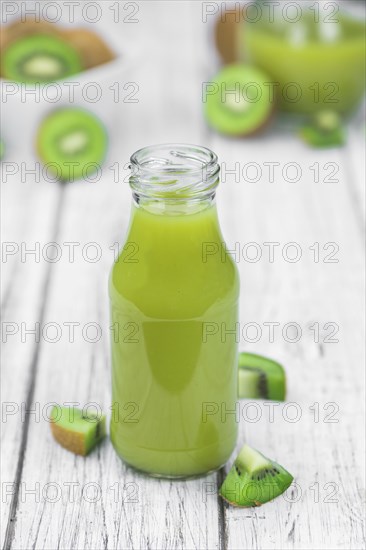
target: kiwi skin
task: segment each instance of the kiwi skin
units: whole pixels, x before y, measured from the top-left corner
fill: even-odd
[[[74,47],[78,51],[81,56],[83,63],[85,69],[92,68],[109,62],[115,59],[115,55],[100,36],[90,30],[83,28],[76,28],[78,29],[65,30],[63,34],[66,41]]]
[[[51,412],[51,430],[55,439],[61,446],[75,454],[86,456],[104,437],[106,433],[106,419],[105,415],[98,419],[92,415],[86,417],[80,409],[74,408],[62,407],[54,406]]]
[[[238,374],[239,384],[238,394],[239,398],[268,399],[276,401],[284,401],[286,397],[286,376],[285,371],[282,365],[276,361],[256,354],[245,352],[239,353],[239,370]],[[253,387],[256,378],[256,388]]]
[[[24,20],[26,21],[18,20],[6,26],[1,27],[0,37],[1,35],[1,47],[4,48],[16,41],[27,36],[35,34],[51,35],[54,36],[62,37],[62,30],[55,24],[43,20],[38,22],[28,19]]]
[[[234,13],[228,10],[220,10],[220,13],[217,17],[215,25],[214,34],[216,48],[224,64],[238,61],[238,50],[237,45],[240,26],[243,20],[243,7],[236,9]]]

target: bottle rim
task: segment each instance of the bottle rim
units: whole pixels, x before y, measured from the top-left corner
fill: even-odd
[[[219,181],[219,167],[217,155],[207,147],[182,143],[168,143],[144,147],[135,152],[130,159],[130,167],[131,173],[129,181],[131,188],[137,196],[143,196],[151,198],[177,199],[204,198],[214,194]]]

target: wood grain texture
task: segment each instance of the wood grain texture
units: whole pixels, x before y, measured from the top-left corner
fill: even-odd
[[[7,549],[118,549],[253,549],[364,548],[365,541],[363,514],[365,482],[361,466],[364,455],[363,365],[364,361],[363,273],[364,179],[362,174],[364,131],[357,123],[351,126],[348,146],[342,150],[313,151],[281,129],[249,141],[226,140],[208,132],[201,115],[202,84],[209,76],[215,63],[207,40],[209,25],[202,22],[201,2],[140,2],[138,25],[109,26],[114,40],[122,40],[128,57],[139,59],[129,69],[126,80],[139,84],[138,104],[121,104],[121,139],[112,146],[101,181],[95,184],[76,183],[64,188],[43,183],[24,187],[16,178],[2,188],[7,210],[5,240],[31,243],[57,241],[63,248],[63,257],[56,263],[22,261],[16,255],[3,265],[3,322],[57,323],[62,337],[53,343],[42,338],[37,346],[32,338],[9,337],[3,354],[2,401],[35,406],[39,416],[9,415],[2,428],[2,481],[15,484],[14,494],[2,502],[2,545]],[[295,477],[295,484],[276,502],[257,509],[236,509],[224,504],[216,492],[232,462],[222,471],[199,480],[176,482],[150,479],[131,470],[120,461],[107,440],[86,459],[72,455],[53,442],[47,419],[48,403],[76,402],[82,405],[93,402],[109,412],[110,396],[109,322],[107,280],[113,257],[114,242],[122,243],[129,217],[130,191],[126,182],[114,183],[111,167],[116,161],[124,168],[131,152],[146,144],[172,141],[200,143],[212,148],[220,157],[223,178],[217,201],[227,248],[240,251],[238,263],[242,284],[240,307],[241,348],[273,357],[284,363],[288,377],[288,402],[272,408],[265,402],[240,403],[238,448],[245,440],[285,466]],[[303,333],[295,344],[281,333],[287,323],[298,323]],[[288,242],[300,246],[302,258],[294,263],[282,258]],[[95,344],[86,340],[81,331],[90,322],[102,332]],[[84,247],[95,242],[102,255],[97,262],[88,261]],[[338,343],[326,343],[331,331],[323,325],[336,322]],[[77,242],[74,261],[70,263],[64,243]],[[323,262],[333,248],[322,249],[328,243],[336,243],[335,263]],[[300,165],[301,177],[297,182],[288,181],[294,176],[289,163]],[[268,242],[276,243],[274,261],[268,261]],[[276,162],[275,182],[269,181],[269,162]],[[267,323],[278,323],[271,342]],[[319,243],[320,261],[315,263],[313,244]],[[69,336],[70,323],[77,323],[72,343]],[[249,261],[257,249],[263,254],[257,262]],[[262,175],[257,182],[251,181],[258,165]],[[319,342],[314,338],[314,323],[319,323]],[[260,337],[256,343],[253,327],[261,328]],[[319,181],[315,181],[314,164],[319,164]],[[91,327],[86,337],[92,339],[95,333]],[[141,44],[149,44],[148,51],[142,50]],[[239,169],[239,177],[228,172]]]

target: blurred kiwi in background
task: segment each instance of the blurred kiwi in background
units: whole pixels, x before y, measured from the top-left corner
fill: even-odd
[[[115,54],[98,34],[86,28],[69,29],[44,21],[36,22],[28,19],[24,20],[18,20],[6,26],[1,27],[1,43],[0,76],[9,80],[28,83],[40,82],[44,83],[56,81],[111,61],[115,58]]]

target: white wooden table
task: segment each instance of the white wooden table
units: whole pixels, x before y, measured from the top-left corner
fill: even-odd
[[[120,138],[113,140],[102,179],[96,184],[78,183],[62,186],[29,177],[24,184],[17,173],[3,184],[3,240],[20,248],[3,263],[2,305],[8,338],[3,347],[2,395],[2,544],[5,549],[264,549],[361,549],[365,545],[363,460],[364,456],[363,339],[364,229],[364,126],[355,120],[350,126],[347,147],[322,151],[306,148],[291,132],[275,129],[259,138],[240,141],[224,139],[208,131],[201,114],[201,87],[215,68],[214,54],[207,41],[208,25],[202,22],[200,2],[140,2],[137,24],[109,25],[110,39],[119,40],[127,58],[137,56],[126,77],[139,85],[138,103],[121,104]],[[130,191],[126,182],[114,183],[111,167],[117,161],[123,168],[132,152],[144,145],[170,141],[198,143],[214,149],[227,172],[237,164],[248,173],[237,178],[227,175],[217,195],[222,227],[229,249],[239,245],[242,255],[238,265],[242,281],[240,321],[244,330],[240,348],[274,357],[284,363],[288,377],[288,402],[271,410],[265,402],[250,405],[243,401],[238,448],[245,440],[286,467],[295,475],[295,482],[284,497],[255,510],[228,507],[216,494],[231,463],[210,477],[186,482],[159,481],[138,475],[119,461],[108,439],[86,459],[69,454],[54,442],[46,418],[50,402],[97,402],[107,411],[110,405],[110,372],[107,279],[116,242],[123,242],[130,208]],[[63,255],[53,264],[42,256],[52,253],[50,242],[58,243]],[[295,335],[286,324],[297,323],[303,333],[297,342],[291,342]],[[20,151],[10,145],[6,161],[19,161]],[[32,255],[23,256],[25,248],[41,247],[38,263]],[[274,182],[269,181],[268,163],[277,162]],[[246,163],[257,163],[263,173],[258,182],[253,182],[255,166]],[[39,323],[43,337],[25,333]],[[302,173],[295,183],[294,168],[287,164],[296,162]],[[273,262],[269,261],[269,242],[276,243]],[[74,262],[69,260],[70,242],[76,243]],[[69,337],[70,323],[77,323],[73,341]],[[94,344],[95,334],[91,322],[103,332]],[[297,250],[303,254],[298,262],[289,261]],[[278,323],[271,339],[268,323]],[[97,249],[102,253],[97,262],[90,261]],[[259,250],[263,256],[256,262],[249,261]]]

